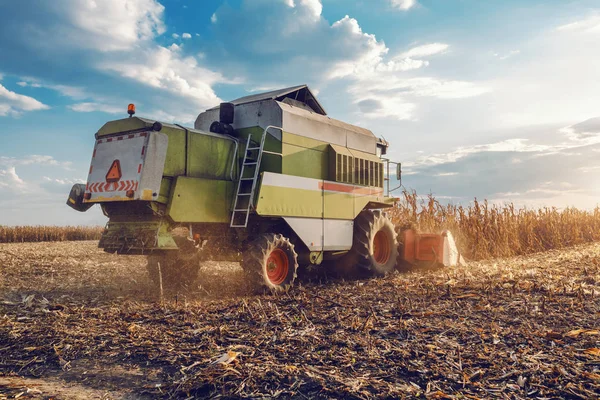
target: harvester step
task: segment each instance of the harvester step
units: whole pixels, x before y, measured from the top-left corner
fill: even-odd
[[[254,150],[258,150],[261,148],[259,147],[249,147],[245,150],[250,151]]]
[[[239,193],[238,196],[249,196],[252,194],[250,193]]]
[[[230,225],[230,227],[237,228],[245,228],[248,226],[244,225]]]
[[[244,163],[245,166],[250,166],[259,164],[256,162],[251,162],[249,163]]]
[[[249,212],[249,209],[235,209],[234,212]]]
[[[251,181],[255,179],[253,178],[242,178],[239,180],[246,181]]]

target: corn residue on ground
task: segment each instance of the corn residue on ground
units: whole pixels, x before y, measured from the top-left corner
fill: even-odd
[[[434,271],[396,273],[385,279],[344,282],[303,283],[284,295],[245,296],[242,273],[238,265],[209,263],[203,269],[201,286],[189,293],[169,294],[161,305],[147,278],[143,258],[109,255],[96,248],[97,242],[0,244],[0,394],[25,398],[99,398],[99,393],[108,398],[178,398],[211,396],[305,398],[376,398],[381,397],[466,398],[599,398],[600,392],[600,245],[594,244],[563,250]]]

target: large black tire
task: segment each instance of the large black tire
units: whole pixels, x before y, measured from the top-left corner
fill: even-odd
[[[343,277],[353,278],[372,277],[381,277],[394,271],[398,256],[398,248],[397,237],[394,226],[390,220],[379,210],[364,210],[355,218],[354,225],[353,245],[350,251],[336,263],[338,272]]]
[[[242,267],[246,275],[250,290],[257,292],[264,291],[265,289],[275,292],[283,292],[288,290],[293,284],[297,276],[298,261],[294,246],[290,240],[279,234],[264,234],[253,241],[243,255]]]
[[[179,250],[168,251],[152,254],[148,256],[147,269],[150,279],[156,288],[160,287],[161,276],[159,276],[159,262],[160,264],[160,275],[162,275],[162,286],[164,290],[171,291],[175,291],[185,289],[192,289],[198,278],[201,259],[200,254],[191,241],[181,237],[175,237]]]

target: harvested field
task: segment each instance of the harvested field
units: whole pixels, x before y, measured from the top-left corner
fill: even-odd
[[[238,265],[210,263],[203,270],[203,286],[188,294],[170,294],[161,306],[146,276],[143,258],[107,255],[96,248],[96,242],[0,244],[0,397],[41,398],[186,398],[192,396],[311,398],[599,398],[600,394],[600,244],[594,244],[443,270],[396,274],[384,279],[348,282],[304,283],[286,295],[247,296],[244,292],[242,275]]]

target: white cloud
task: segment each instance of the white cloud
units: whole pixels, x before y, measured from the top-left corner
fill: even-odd
[[[183,33],[182,36],[183,39],[191,39],[191,37],[192,37],[190,33]]]
[[[213,24],[217,23],[218,19],[217,15],[215,14],[217,13],[213,13],[210,19]]]
[[[180,53],[180,46],[172,46],[168,48],[160,46],[154,46],[149,48],[139,50],[133,54],[125,54],[122,60],[107,61],[99,65],[100,69],[117,72],[121,76],[138,82],[144,85],[160,89],[186,99],[194,101],[192,105],[197,115],[199,107],[208,107],[217,104],[221,101],[214,92],[211,85],[218,82],[226,82],[225,77],[200,66],[196,58],[192,56],[185,56]]]
[[[321,15],[322,5],[320,1],[281,0],[277,2],[262,0],[243,0],[239,9],[223,6],[217,10],[218,23],[215,28],[216,37],[221,38],[230,58],[238,61],[238,65],[249,64],[248,83],[253,87],[270,86],[274,83],[292,84],[296,82],[308,82],[313,86],[335,85],[339,88],[345,86],[358,117],[406,120],[414,119],[422,97],[431,97],[439,99],[457,99],[478,96],[491,90],[487,85],[456,79],[442,79],[435,76],[419,77],[418,72],[430,65],[428,58],[447,53],[450,45],[436,41],[425,43],[391,55],[384,41],[363,30],[357,20],[347,15],[331,24]],[[264,62],[246,63],[245,54],[252,54]],[[411,2],[404,7],[414,6],[417,2]],[[272,35],[274,31],[281,32],[278,36]],[[290,82],[290,77],[295,77],[295,82]]]
[[[511,58],[520,54],[521,53],[520,50],[512,50],[508,52],[503,54],[499,53],[494,53],[492,54],[500,60],[505,60]]]
[[[71,23],[70,25],[56,27],[57,34],[62,34],[69,44],[103,51],[124,50],[132,48],[137,42],[152,39],[156,36],[162,34],[165,30],[162,18],[165,7],[155,0],[107,0],[97,1],[63,0],[52,2],[51,9],[58,15],[65,15]]]
[[[453,163],[465,157],[476,153],[497,152],[529,153],[555,151],[566,147],[556,147],[547,145],[531,144],[528,139],[516,138],[488,144],[460,147],[450,152],[446,153],[432,154],[419,157],[415,161],[402,163],[405,168],[412,168],[420,166],[432,166],[449,163]]]
[[[176,114],[184,110],[187,115],[197,115],[203,108],[215,106],[220,101],[211,87],[216,83],[236,83],[237,79],[226,79],[221,75],[201,66],[197,57],[186,55],[182,45],[167,47],[160,46],[153,39],[165,32],[164,7],[156,0],[57,0],[52,2],[42,2],[39,15],[45,15],[37,20],[33,17],[15,26],[15,36],[23,37],[27,34],[29,39],[22,44],[32,54],[57,54],[57,59],[64,59],[65,54],[81,61],[79,81],[90,81],[86,87],[68,84],[70,77],[50,81],[42,76],[22,77],[23,86],[48,88],[78,101],[71,108],[76,111],[84,112],[93,109],[114,113],[118,110],[110,104],[115,97],[131,96],[132,91],[136,96],[144,96],[147,108],[164,107],[165,113]],[[16,110],[0,100],[0,114],[13,114]],[[5,9],[14,13],[18,6],[4,5],[0,7],[0,15]],[[41,58],[51,69],[53,60]],[[30,32],[26,30],[23,26],[36,26]],[[184,38],[191,38],[192,33],[186,32]],[[107,86],[98,83],[107,80]]]
[[[361,75],[372,74],[382,62],[383,58],[389,50],[383,42],[378,41],[375,35],[364,33],[359,25],[357,20],[346,15],[346,16],[332,25],[331,29],[338,45],[343,46],[345,53],[343,59],[335,63],[334,65],[326,75],[328,79],[342,78],[353,75]]]
[[[78,112],[103,112],[113,114],[121,114],[125,115],[125,108],[113,105],[94,102],[85,102],[67,106],[72,110]]]
[[[439,173],[434,176],[440,177],[444,177],[455,176],[459,174],[456,172],[442,172],[444,173]]]
[[[412,93],[418,96],[430,97],[434,97],[442,99],[458,99],[478,96],[491,91],[491,88],[473,83],[464,81],[458,81],[444,80],[428,77],[416,78],[405,79],[401,78],[392,80],[387,87],[388,90],[399,89],[406,93],[407,92]],[[373,89],[385,90],[386,86],[382,80],[377,80]]]
[[[33,111],[49,109],[50,107],[31,97],[13,92],[7,89],[2,85],[0,83],[0,116],[4,116],[11,115],[16,116],[26,111]]]
[[[446,51],[449,47],[449,45],[444,43],[431,43],[415,47],[402,54],[401,57],[406,58],[421,58],[430,56],[442,53]]]
[[[48,168],[44,166],[38,166],[33,169],[28,167],[30,178],[24,178],[23,171],[13,165],[5,168],[0,167],[0,207],[4,212],[0,214],[0,224],[13,225],[64,225],[68,224],[87,225],[101,225],[106,223],[106,219],[97,206],[85,213],[79,213],[66,206],[65,201],[71,185],[75,183],[84,183],[82,179],[75,178],[53,177],[46,175]]]
[[[392,6],[392,7],[397,8],[404,11],[411,9],[413,7],[417,4],[417,0],[389,0],[389,1]]]
[[[85,181],[81,179],[65,178],[53,178],[45,176],[43,178],[44,181],[56,184],[63,185],[68,185],[70,186],[79,183],[85,183]]]
[[[177,39],[181,36],[180,35],[176,33],[173,33],[172,36],[172,38]]]
[[[591,15],[581,20],[560,26],[556,29],[559,31],[568,32],[597,33],[600,33],[600,15]]]
[[[62,95],[76,99],[83,99],[89,96],[88,95],[83,88],[79,87],[43,82],[37,79],[27,77],[22,77],[23,81],[17,83],[18,85],[23,87],[44,88],[53,90],[58,92]]]
[[[328,74],[328,79],[346,78],[352,81],[347,90],[353,96],[355,104],[359,105],[359,112],[369,118],[392,118],[400,120],[409,120],[414,118],[414,113],[417,108],[416,99],[407,99],[411,96],[432,97],[442,99],[459,99],[478,96],[491,91],[487,86],[466,81],[452,80],[444,80],[432,77],[423,77],[407,78],[402,76],[404,72],[421,69],[429,65],[429,61],[421,59],[444,53],[450,46],[444,43],[430,43],[415,47],[386,60],[389,49],[373,35],[363,33],[357,21],[347,17],[337,22],[333,26],[345,27],[346,35],[355,41],[364,43],[358,56],[351,60],[346,60],[336,63]],[[376,103],[381,107],[375,108]]]
[[[55,166],[64,168],[69,170],[72,163],[69,161],[58,161],[53,157],[49,155],[31,155],[20,158],[10,157],[4,156],[0,156],[0,165],[9,166],[39,165],[50,166]]]
[[[582,144],[591,144],[600,143],[600,117],[595,118],[591,118],[587,120],[580,123],[569,126],[561,129],[560,132],[566,135],[570,140],[578,142]]]
[[[400,97],[390,97],[382,95],[372,94],[366,94],[365,97],[361,97],[359,93],[355,95],[356,99],[354,102],[358,107],[361,114],[370,119],[391,118],[401,120],[407,120],[412,118],[416,105],[416,104],[407,102]]]
[[[359,76],[349,87],[348,91],[352,96],[359,107],[359,111],[368,118],[377,118],[388,117],[400,120],[414,120],[414,113],[418,105],[418,98],[426,97],[442,99],[463,99],[478,96],[489,92],[491,88],[481,85],[463,81],[447,81],[429,77],[417,78],[404,78],[394,74],[377,74]],[[365,103],[369,107],[364,107]]]
[[[303,6],[311,12],[313,17],[316,19],[320,18],[322,11],[322,5],[320,0],[299,0],[299,5]]]
[[[17,175],[15,166],[11,166],[6,169],[0,169],[0,188],[5,188],[9,190],[18,192],[22,192],[26,190],[26,185],[24,181]]]

